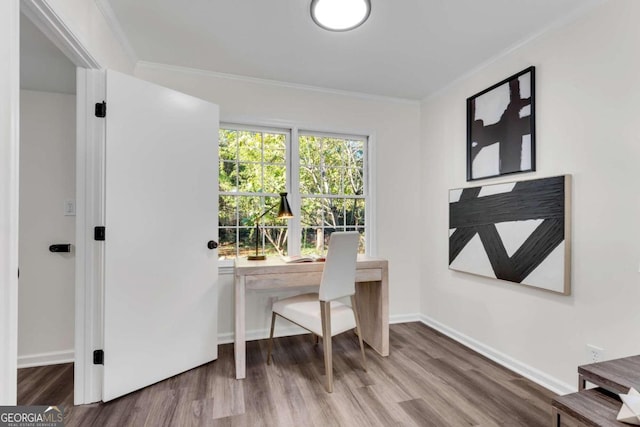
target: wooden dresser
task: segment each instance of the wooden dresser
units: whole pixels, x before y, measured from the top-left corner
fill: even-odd
[[[615,420],[622,404],[618,396],[619,393],[626,393],[632,387],[640,391],[640,355],[617,359],[578,367],[578,392],[555,398],[552,403],[552,426],[573,426],[577,425],[596,426],[630,426]],[[586,389],[587,381],[597,387],[590,389]]]

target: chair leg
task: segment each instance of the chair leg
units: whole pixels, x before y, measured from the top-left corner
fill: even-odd
[[[270,336],[268,344],[267,364],[270,365],[271,363],[272,349],[273,345],[274,325],[275,327],[276,314],[274,311],[272,314],[272,318],[270,332]]]
[[[362,336],[360,325],[360,321],[356,303],[355,295],[352,295],[351,298],[352,307],[354,314],[356,322],[356,329],[361,351],[362,359],[362,364],[364,371],[367,371],[365,352]]]
[[[319,336],[314,334],[314,345],[317,346],[319,342]]]
[[[332,357],[332,348],[331,325],[331,316],[330,301],[320,301],[322,327],[324,354],[326,381],[326,386],[327,392],[332,393],[333,391],[333,380]]]

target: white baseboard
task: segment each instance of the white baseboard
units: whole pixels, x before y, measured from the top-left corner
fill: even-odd
[[[18,368],[24,368],[51,365],[74,362],[74,349],[69,350],[35,354],[18,356]]]
[[[394,315],[390,316],[389,323],[392,324],[396,324],[422,321],[422,317],[419,313],[415,313],[413,314]]]
[[[284,327],[277,325],[275,329],[275,337],[280,337],[297,335],[309,333],[309,332],[297,326],[293,325]],[[255,330],[246,331],[246,341],[251,341],[265,339],[269,337],[269,329],[257,329]],[[234,342],[234,332],[226,332],[218,335],[218,344],[226,344]]]
[[[299,335],[308,333],[309,332],[295,325],[281,326],[277,324],[275,331],[275,336],[278,337]],[[390,324],[403,323],[418,321],[421,321],[421,316],[418,314],[409,314],[407,315],[394,315],[390,316]],[[265,339],[269,337],[269,329],[255,329],[257,330],[246,331],[246,341]],[[218,335],[218,343],[223,344],[234,343],[234,332],[226,332]]]
[[[425,315],[421,315],[419,320],[423,323],[482,355],[536,383],[560,395],[576,392],[578,387],[570,385],[537,369],[532,367],[480,342],[457,331]]]

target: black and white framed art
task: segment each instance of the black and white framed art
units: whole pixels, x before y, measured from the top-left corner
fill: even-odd
[[[472,96],[467,99],[467,181],[475,180],[515,173],[535,171],[535,67],[532,66]]]
[[[539,288],[567,295],[570,293],[570,215],[571,175],[554,177],[449,190],[449,269],[490,277]]]

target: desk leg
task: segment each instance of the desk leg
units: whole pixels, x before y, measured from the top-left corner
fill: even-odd
[[[245,276],[235,276],[234,290],[235,300],[235,334],[234,351],[235,363],[236,379],[244,379],[246,376],[246,362],[245,313]]]
[[[388,301],[388,270],[384,268],[381,282],[368,282],[356,283],[356,301],[360,316],[361,329],[363,340],[376,351],[383,356],[389,356],[389,324]]]

